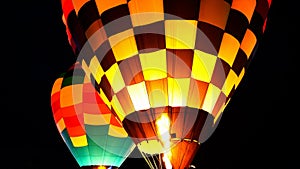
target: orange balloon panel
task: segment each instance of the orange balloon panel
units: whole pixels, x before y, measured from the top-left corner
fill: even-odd
[[[180,142],[177,145],[171,149],[171,157],[169,157],[171,162],[174,169],[186,169],[186,166],[188,166],[192,163],[193,159],[193,158],[196,154],[197,150],[199,149],[200,145],[195,142],[188,140],[184,140]],[[175,154],[177,155],[172,155]]]

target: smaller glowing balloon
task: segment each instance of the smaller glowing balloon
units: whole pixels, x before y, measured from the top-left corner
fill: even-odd
[[[106,169],[104,168],[114,169],[119,168],[132,151],[136,147],[122,126],[121,122],[115,117],[104,103],[91,83],[77,62],[65,73],[64,73],[54,82],[51,95],[51,103],[53,115],[57,128],[67,146],[81,168],[86,169]]]

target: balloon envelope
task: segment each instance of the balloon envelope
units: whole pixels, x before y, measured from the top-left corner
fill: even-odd
[[[54,120],[61,135],[73,156],[81,167],[103,166],[117,168],[124,162],[135,146],[122,126],[121,122],[117,120],[102,100],[78,63],[76,63],[65,73],[64,73],[54,82],[51,95],[51,103]]]
[[[185,1],[157,0],[129,0],[106,1],[100,0],[91,1],[85,0],[63,0],[62,5],[66,24],[78,52],[77,58],[103,100],[112,112],[119,118],[127,132],[141,151],[147,154],[157,154],[165,152],[171,152],[170,159],[173,167],[177,169],[187,167],[198,149],[199,145],[206,140],[213,132],[225,108],[241,81],[264,31],[271,0],[251,0],[247,1],[233,0],[189,0]],[[174,153],[177,150],[189,151],[189,157]]]

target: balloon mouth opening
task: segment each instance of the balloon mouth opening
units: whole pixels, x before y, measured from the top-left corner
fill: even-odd
[[[145,154],[145,153],[150,155],[154,155],[164,153],[170,151],[170,149],[178,143],[181,141],[179,139],[175,139],[171,141],[171,145],[170,145],[167,147],[164,146],[161,140],[157,139],[153,139],[155,140],[144,140],[137,144],[136,144],[139,151]]]
[[[188,139],[172,138],[170,141],[170,145],[167,147],[165,147],[160,139],[146,140],[144,140],[136,144],[140,152],[146,154],[151,155],[155,155],[168,152],[174,147],[181,142],[185,142],[196,143],[200,145],[200,142],[196,140]]]
[[[144,140],[137,144],[138,149],[142,152],[150,155],[157,154],[159,154],[163,152],[164,151],[164,147],[162,145],[159,141],[160,140]]]

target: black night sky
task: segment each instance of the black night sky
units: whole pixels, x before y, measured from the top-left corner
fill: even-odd
[[[276,167],[284,169],[300,167],[296,159],[298,152],[294,155],[290,150],[295,150],[292,129],[298,124],[292,122],[293,116],[299,113],[292,108],[293,102],[293,96],[298,97],[295,92],[297,88],[292,87],[296,79],[292,74],[296,71],[294,55],[289,52],[288,32],[286,26],[288,19],[286,11],[282,11],[285,1],[274,0],[270,10],[267,27],[262,41],[241,84],[225,110],[218,127],[214,133],[206,142],[202,144],[198,153],[193,162],[199,169],[270,169]],[[50,96],[53,83],[60,73],[65,72],[75,61],[65,33],[65,28],[61,19],[61,8],[59,0],[43,0],[39,1],[24,1],[12,5],[14,10],[6,14],[12,17],[5,28],[13,31],[13,37],[8,45],[14,49],[3,49],[15,54],[10,64],[16,72],[8,77],[16,81],[12,90],[6,90],[3,95],[8,102],[4,113],[9,115],[5,129],[10,137],[0,137],[9,142],[8,146],[3,143],[2,148],[9,151],[3,155],[9,158],[7,163],[10,167],[5,168],[36,169],[79,169],[79,167],[62,140],[56,128],[52,115],[50,101]],[[148,168],[143,159],[127,159],[119,169]],[[20,63],[22,69],[16,69]],[[30,75],[26,74],[25,70],[29,70]],[[12,64],[19,59],[18,63]]]

